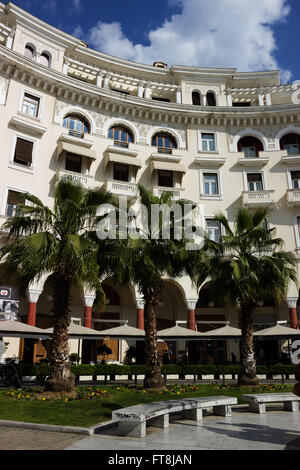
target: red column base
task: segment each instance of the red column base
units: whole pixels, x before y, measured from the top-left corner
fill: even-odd
[[[188,310],[188,328],[195,331],[196,329],[195,314],[195,310]]]
[[[138,309],[137,312],[137,328],[143,330],[144,330],[144,309]]]
[[[298,329],[298,321],[297,312],[296,308],[289,308],[290,324],[291,328]]]
[[[84,327],[92,329],[92,307],[85,307],[84,312]]]
[[[36,313],[37,303],[33,302],[28,302],[28,309],[27,324],[31,326],[36,326]]]

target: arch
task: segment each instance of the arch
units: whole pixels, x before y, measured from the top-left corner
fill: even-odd
[[[209,106],[213,106],[213,107],[217,106],[217,97],[216,92],[212,90],[208,90],[206,93],[206,105]]]
[[[159,132],[154,134],[152,138],[151,145],[156,147],[158,153],[164,153],[171,154],[173,150],[178,148],[177,142],[173,135],[168,132]]]
[[[192,104],[197,106],[201,106],[203,104],[202,95],[200,91],[196,89],[194,90],[193,90],[191,94],[192,100]]]
[[[124,119],[117,119],[113,118],[108,121],[103,128],[103,132],[104,136],[108,136],[109,129],[110,129],[115,126],[122,126],[129,129],[128,130],[133,134],[133,142],[138,144],[139,140],[139,134],[138,130],[136,126],[130,122]]]
[[[300,128],[295,126],[287,126],[289,127],[280,130],[275,137],[275,144],[276,150],[280,150],[281,149],[280,142],[283,136],[290,134],[298,134],[300,137]]]
[[[184,148],[185,148],[185,146],[182,138],[178,132],[174,129],[172,129],[165,127],[155,127],[150,130],[148,134],[146,139],[146,143],[151,146],[152,144],[152,140],[155,134],[162,133],[167,133],[171,135],[175,140],[177,149]]]
[[[259,157],[259,152],[264,150],[263,149],[263,144],[257,137],[251,136],[245,136],[238,140],[238,151],[240,152],[244,152],[245,157],[248,158],[254,158]]]
[[[134,143],[134,136],[131,130],[129,127],[122,124],[116,124],[112,126],[111,126],[108,131],[107,137],[114,140],[114,145],[116,145],[122,147],[128,147],[129,143]]]
[[[265,152],[268,148],[268,142],[266,137],[261,133],[251,128],[248,128],[238,133],[234,138],[231,144],[230,145],[230,151],[233,152],[237,152],[238,150],[238,142],[241,138],[249,136],[255,137],[260,140],[263,145],[263,149]]]
[[[35,60],[36,56],[36,47],[31,43],[26,43],[24,50],[24,56],[29,59],[34,60]]]
[[[216,300],[216,299],[212,292],[210,292],[210,284],[212,284],[208,281],[202,285],[200,291],[199,290],[198,301],[196,307],[197,308],[222,308],[225,306],[224,302],[219,301],[221,300]]]
[[[90,132],[90,126],[88,121],[81,114],[75,113],[68,113],[64,116],[63,121],[63,126],[69,130],[69,135],[70,135],[83,138],[86,132],[88,135]]]
[[[41,64],[49,68],[51,67],[52,60],[52,56],[51,55],[48,51],[43,51],[40,56],[39,61]]]
[[[60,111],[55,117],[54,122],[60,125],[63,125],[63,120],[66,115],[71,114],[76,114],[82,116],[83,119],[86,119],[90,127],[90,134],[95,134],[96,130],[96,122],[94,118],[84,110],[82,108],[75,106],[64,106]]]

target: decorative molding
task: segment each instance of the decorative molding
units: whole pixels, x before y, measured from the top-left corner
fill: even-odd
[[[297,307],[298,297],[296,298],[290,298],[292,297],[286,299],[289,309],[290,308],[295,308]]]
[[[198,302],[198,299],[186,299],[186,303],[188,308],[188,310],[195,310],[197,302]]]

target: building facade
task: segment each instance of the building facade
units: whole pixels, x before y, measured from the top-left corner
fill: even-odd
[[[89,188],[103,185],[116,196],[126,196],[134,203],[138,196],[137,184],[141,183],[157,195],[170,190],[174,200],[184,198],[203,205],[205,228],[210,237],[217,239],[220,235],[220,227],[213,217],[221,210],[232,222],[239,207],[268,207],[270,211],[270,225],[285,242],[284,249],[300,254],[300,108],[296,86],[281,83],[279,71],[252,72],[242,73],[233,68],[229,69],[170,66],[158,61],[151,66],[131,62],[90,49],[86,43],[47,24],[11,3],[0,5],[0,126],[1,130],[0,189],[0,216],[1,224],[15,213],[22,192],[34,193],[47,205],[52,206],[55,183],[65,175]],[[188,327],[202,329],[227,322],[238,327],[238,313],[233,306],[221,304],[210,296],[206,285],[197,292],[187,277],[175,280],[165,279],[162,300],[158,310],[158,329],[173,326],[176,321],[187,322]],[[93,313],[94,294],[90,292],[73,293],[71,321],[90,327],[104,329],[126,319],[131,326],[143,328],[143,299],[134,286],[117,287],[108,279],[103,283],[107,298],[106,310],[100,316]],[[20,299],[19,320],[44,328],[52,326],[51,297],[45,280],[29,285],[26,299]],[[285,302],[278,305],[271,299],[268,305],[258,304],[253,323],[263,326],[285,321],[296,328],[300,318],[297,288],[291,285]],[[230,359],[232,352],[239,357],[237,342],[201,342],[195,353],[199,361],[206,361],[208,353],[220,362]],[[109,360],[121,361],[130,342],[108,342],[113,352]],[[17,340],[10,340],[7,355],[24,355],[23,345],[20,350]],[[183,342],[173,343],[173,354],[179,359],[185,351]],[[82,344],[80,353],[87,361],[94,360],[88,344]],[[35,358],[43,357],[44,351],[42,344],[35,346]],[[71,347],[77,353],[78,342]]]

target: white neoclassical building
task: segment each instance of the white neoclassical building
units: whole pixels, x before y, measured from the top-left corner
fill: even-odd
[[[167,65],[158,61],[152,66],[131,62],[90,49],[86,43],[47,24],[11,3],[0,5],[0,121],[1,143],[0,176],[0,223],[13,215],[22,192],[32,192],[51,207],[56,182],[65,175],[87,187],[103,185],[116,196],[125,195],[134,202],[138,196],[137,183],[141,183],[158,195],[167,190],[172,192],[174,200],[183,198],[203,204],[205,227],[210,237],[218,238],[221,229],[213,218],[217,211],[223,211],[232,222],[240,205],[252,208],[263,206],[270,208],[270,224],[285,242],[284,248],[298,254],[300,249],[300,108],[296,86],[281,83],[279,71],[250,72],[242,73],[233,68],[223,69]],[[238,326],[238,314],[234,307],[221,304],[210,296],[206,285],[197,293],[187,277],[176,280],[165,280],[162,300],[158,312],[158,329],[173,326],[176,321],[186,322],[190,328],[206,329],[229,321],[234,326]],[[103,282],[108,301],[102,315],[93,314],[93,295],[88,292],[74,292],[71,316],[73,322],[99,329],[107,328],[125,320],[132,326],[143,328],[143,300],[134,287],[117,287],[108,279]],[[19,320],[44,328],[52,326],[51,299],[45,279],[29,287],[27,299],[20,297]],[[295,328],[299,322],[298,293],[296,287],[291,284],[286,301],[279,305],[271,299],[267,304],[258,304],[253,322],[259,326],[285,321]],[[195,360],[204,361],[209,352],[217,363],[230,360],[232,351],[238,358],[237,342],[199,342],[194,349]],[[26,361],[26,349],[22,340],[10,339],[6,356],[18,355]],[[121,361],[130,342],[108,342],[113,352],[109,360]],[[89,343],[82,342],[79,352],[84,361],[95,360]],[[177,359],[184,353],[184,342],[177,342],[172,348]],[[35,361],[46,353],[41,342],[34,346]],[[270,354],[275,354],[274,345],[269,344]],[[77,352],[77,342],[72,345],[72,351]],[[137,343],[137,351],[142,350],[144,345]],[[6,279],[0,279],[1,286],[6,285]]]

